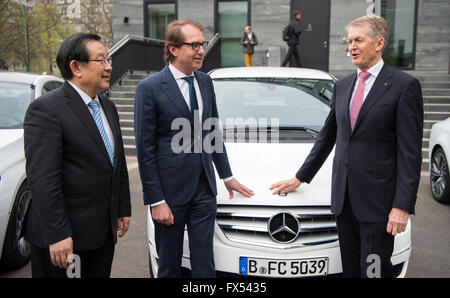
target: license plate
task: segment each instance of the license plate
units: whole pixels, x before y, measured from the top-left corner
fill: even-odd
[[[253,258],[247,257],[240,257],[240,274],[242,275],[284,277],[316,276],[327,275],[328,271],[328,257],[303,259],[287,259],[285,260],[275,259]]]

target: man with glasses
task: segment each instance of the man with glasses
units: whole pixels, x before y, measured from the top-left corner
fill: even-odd
[[[117,236],[123,237],[128,230],[131,212],[129,183],[118,113],[113,103],[100,93],[109,87],[112,68],[108,52],[97,35],[80,33],[71,36],[61,44],[56,61],[63,77],[66,81],[61,87],[40,97],[29,106],[24,123],[24,137],[26,160],[26,172],[29,186],[32,193],[32,199],[27,220],[25,236],[31,245],[32,277],[109,277],[112,263]]]
[[[151,206],[151,212],[155,227],[155,237],[158,256],[158,277],[180,277],[183,248],[183,238],[186,225],[188,230],[192,277],[215,277],[213,249],[213,240],[216,211],[216,198],[217,192],[213,162],[220,177],[224,182],[232,199],[234,190],[247,197],[253,196],[253,192],[241,184],[233,177],[224,145],[218,151],[208,152],[203,148],[199,151],[194,148],[196,144],[204,145],[202,140],[210,133],[211,129],[202,130],[198,135],[193,133],[196,127],[202,127],[206,120],[212,118],[218,119],[218,115],[213,86],[211,78],[203,72],[198,71],[202,66],[205,53],[205,42],[202,27],[199,23],[189,20],[171,22],[166,29],[165,61],[168,65],[160,72],[143,80],[137,87],[135,97],[135,130],[137,153],[143,189],[144,203]],[[176,144],[184,150],[173,150],[173,141],[183,128],[172,124],[179,119],[185,119],[190,126],[188,140],[184,139]],[[214,142],[224,144],[220,138]]]

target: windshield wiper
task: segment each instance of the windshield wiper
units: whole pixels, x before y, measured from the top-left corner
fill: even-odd
[[[319,131],[307,127],[295,126],[290,127],[288,126],[284,126],[277,128],[281,131],[301,131],[308,132],[312,135],[313,139],[316,139],[318,134],[319,134]]]

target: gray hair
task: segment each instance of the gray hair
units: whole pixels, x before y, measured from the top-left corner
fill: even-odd
[[[347,34],[350,27],[361,26],[368,23],[371,36],[374,39],[379,38],[383,38],[385,41],[382,51],[384,51],[386,47],[388,42],[389,34],[387,23],[382,17],[374,15],[368,15],[357,18],[346,25],[345,29]]]

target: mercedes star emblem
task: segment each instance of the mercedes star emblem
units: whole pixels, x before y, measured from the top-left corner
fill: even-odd
[[[268,224],[268,229],[270,237],[275,241],[281,243],[289,243],[295,240],[300,232],[300,228],[298,219],[291,213],[287,211],[283,211],[274,215],[269,219]]]

